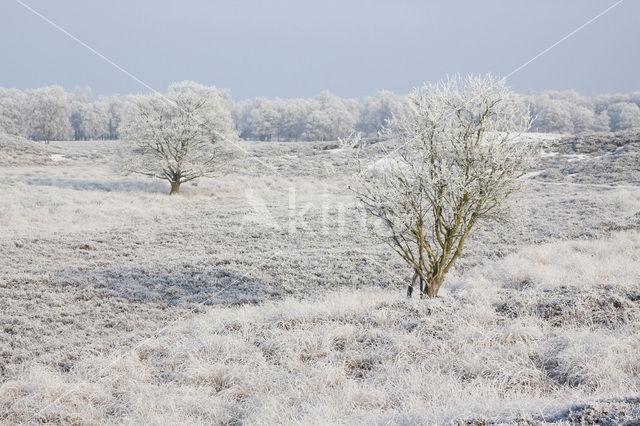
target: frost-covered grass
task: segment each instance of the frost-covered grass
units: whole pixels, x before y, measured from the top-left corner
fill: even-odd
[[[347,161],[323,144],[242,143],[263,164],[252,162],[216,180],[202,181],[177,197],[167,197],[164,183],[112,173],[119,146],[111,142],[53,143],[45,149],[33,144],[24,149],[29,160],[0,157],[9,182],[0,205],[0,423],[275,423],[378,423],[407,424],[458,421],[618,421],[639,419],[640,349],[640,188],[634,187],[638,174],[622,156],[636,152],[631,148],[600,158],[602,172],[609,160],[626,169],[622,187],[607,187],[606,173],[596,179],[605,186],[567,184],[550,176],[535,176],[515,201],[516,220],[497,234],[493,228],[479,229],[459,267],[446,281],[441,300],[404,299],[408,271],[386,249],[361,236],[361,220],[346,189]],[[548,156],[538,168],[565,174],[566,157]],[[587,159],[573,162],[588,179]],[[374,145],[371,162],[377,161]]]
[[[407,300],[397,291],[386,289],[336,290],[310,300],[292,297],[256,305],[212,308],[181,321],[159,336],[121,357],[122,350],[82,358],[66,373],[39,364],[23,371],[4,384],[0,396],[8,421],[19,421],[45,407],[36,417],[37,421],[159,423],[226,423],[240,421],[250,423],[436,423],[467,420],[555,419],[571,406],[603,400],[637,397],[640,385],[640,283],[640,233],[620,233],[603,240],[552,243],[523,250],[453,278],[446,296],[437,300]]]

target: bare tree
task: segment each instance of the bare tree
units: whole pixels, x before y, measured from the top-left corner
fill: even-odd
[[[503,82],[489,75],[480,77],[451,78],[436,85],[426,85],[410,94],[411,112],[402,117],[395,117],[387,127],[387,136],[399,145],[384,161],[379,160],[365,167],[359,153],[357,180],[354,190],[357,198],[368,213],[380,220],[382,227],[375,231],[376,236],[404,259],[413,270],[415,276],[408,288],[408,297],[412,294],[415,281],[419,279],[421,296],[436,297],[445,277],[461,254],[465,241],[476,224],[481,221],[500,219],[500,208],[507,197],[519,187],[519,178],[529,169],[535,156],[535,149],[531,144],[518,136],[530,127],[530,113],[522,100],[509,91]]]
[[[131,153],[128,165],[128,171],[167,180],[171,186],[170,194],[178,194],[181,184],[201,177],[210,176],[218,171],[224,156],[222,150],[224,140],[236,137],[230,112],[222,95],[215,89],[188,82],[171,85],[167,97],[157,96],[146,96],[134,103],[128,113],[123,127],[125,137],[131,144]]]

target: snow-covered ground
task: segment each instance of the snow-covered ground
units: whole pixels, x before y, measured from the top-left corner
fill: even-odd
[[[348,186],[350,161],[322,143],[238,143],[248,153],[234,160],[225,176],[185,186],[181,195],[168,197],[165,183],[118,173],[119,142],[53,142],[48,146],[5,138],[0,145],[0,164],[5,178],[0,212],[0,423],[300,423],[385,423],[399,424],[530,420],[535,422],[639,420],[640,352],[640,200],[639,144],[633,140],[576,141],[554,138],[544,148],[547,153],[524,182],[525,190],[514,199],[511,222],[499,229],[479,228],[458,267],[449,277],[441,300],[407,300],[403,295],[409,272],[388,250],[363,236],[366,220],[355,210]],[[371,165],[381,161],[381,143],[369,147]]]

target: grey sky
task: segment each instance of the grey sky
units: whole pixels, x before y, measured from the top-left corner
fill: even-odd
[[[326,89],[342,97],[361,97],[385,88],[402,94],[424,81],[435,81],[450,73],[491,73],[505,75],[612,4],[614,0],[545,0],[531,1],[495,0],[473,1],[351,0],[297,1],[113,0],[105,1],[69,0],[22,0],[154,88],[164,90],[169,83],[186,79],[230,89],[235,100],[257,96],[308,97]],[[628,0],[509,79],[509,84],[517,91],[572,88],[584,94],[639,91],[640,0]],[[0,0],[0,86],[26,88],[58,84],[70,90],[77,86],[90,86],[96,94],[147,92],[144,87],[79,45],[12,0]]]

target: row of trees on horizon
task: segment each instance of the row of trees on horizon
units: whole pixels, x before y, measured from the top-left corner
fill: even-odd
[[[383,90],[362,100],[338,97],[325,90],[313,98],[269,99],[262,97],[234,102],[229,91],[191,82],[177,83],[190,86],[206,94],[206,99],[226,116],[240,138],[269,141],[304,141],[335,140],[357,131],[374,138],[388,118],[404,114],[408,108],[409,97]],[[94,96],[89,88],[66,92],[60,85],[27,90],[0,88],[0,131],[36,140],[81,140],[118,139],[122,137],[121,124],[129,109],[147,95]],[[629,94],[607,94],[590,97],[583,96],[574,91],[546,91],[538,94],[530,93],[521,95],[529,106],[533,121],[531,132],[571,134],[598,132],[613,132],[640,128],[640,91]]]

